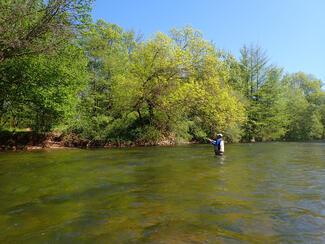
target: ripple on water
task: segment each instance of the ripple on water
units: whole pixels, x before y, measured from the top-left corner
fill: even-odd
[[[43,243],[57,242],[68,243],[84,242],[115,243],[277,243],[325,243],[325,143],[262,143],[260,144],[246,144],[226,145],[226,153],[224,157],[215,157],[211,145],[194,145],[175,147],[134,148],[107,150],[68,150],[0,155],[0,227],[1,231],[0,239],[1,243],[18,243],[22,242]]]

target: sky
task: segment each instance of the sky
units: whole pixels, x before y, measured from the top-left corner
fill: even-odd
[[[180,28],[186,26],[190,26],[202,32],[205,39],[212,41],[217,47],[231,52],[238,57],[240,48],[244,45],[257,44],[267,51],[271,63],[283,67],[286,72],[295,72],[302,71],[314,75],[325,82],[325,0],[196,0],[96,0],[92,13],[94,20],[103,19],[108,22],[114,23],[128,30],[132,30],[143,35],[145,39],[153,37],[156,32],[161,31],[167,33],[172,27]]]

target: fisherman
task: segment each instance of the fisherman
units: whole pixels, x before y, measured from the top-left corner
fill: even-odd
[[[217,134],[217,136],[216,140],[208,139],[210,142],[210,143],[214,145],[214,150],[216,155],[221,156],[224,154],[224,142],[222,138],[224,136],[221,134]]]

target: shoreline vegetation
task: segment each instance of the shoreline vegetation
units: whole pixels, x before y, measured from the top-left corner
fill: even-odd
[[[325,94],[322,81],[314,76],[303,72],[289,73],[283,68],[272,64],[269,57],[263,48],[253,44],[243,46],[238,57],[217,47],[214,43],[205,39],[203,34],[189,26],[179,29],[172,29],[167,33],[159,32],[146,39],[134,32],[125,30],[118,25],[99,20],[94,23],[90,14],[93,1],[56,0],[50,1],[17,1],[9,0],[0,2],[0,144],[2,149],[14,149],[40,147],[103,147],[145,145],[170,145],[197,142],[205,142],[207,138],[214,138],[217,133],[222,133],[227,142],[306,141],[325,139]]]
[[[84,149],[89,148],[120,148],[124,147],[147,146],[171,146],[179,144],[196,144],[201,142],[194,142],[196,141],[188,142],[177,142],[170,140],[166,140],[153,143],[142,142],[120,141],[116,141],[90,140],[82,139],[79,135],[75,134],[64,134],[60,132],[37,133],[29,131],[9,132],[11,131],[2,131],[0,134],[0,151],[6,151],[27,150],[25,151],[44,149],[76,148]]]
[[[64,134],[60,132],[37,133],[29,131],[23,131],[15,132],[5,131],[7,132],[2,131],[0,134],[0,152],[9,151],[29,151],[45,149],[72,149],[76,148],[80,149],[111,148],[140,147],[163,146],[174,146],[178,145],[199,144],[207,144],[207,141],[189,141],[177,142],[173,140],[166,140],[158,142],[153,143],[141,142],[136,143],[131,141],[113,141],[93,140],[93,141],[82,139],[79,135],[75,134]],[[275,142],[307,142],[305,141],[288,141],[278,140]],[[306,141],[309,142],[324,142],[324,140],[314,140],[312,141]],[[250,142],[239,142],[242,143],[260,143],[252,141]]]

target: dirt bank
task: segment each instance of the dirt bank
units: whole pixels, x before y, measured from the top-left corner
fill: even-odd
[[[121,147],[144,146],[156,146],[154,145],[165,146],[173,145],[178,144],[173,140],[169,140],[165,139],[158,142],[151,142],[153,143],[144,142],[120,141],[90,140],[82,139],[79,135],[71,133],[72,134],[64,134],[59,132],[39,133],[28,131],[21,132],[0,131],[0,151],[13,150],[32,150],[46,148],[106,148]],[[185,141],[181,144],[187,144]]]

